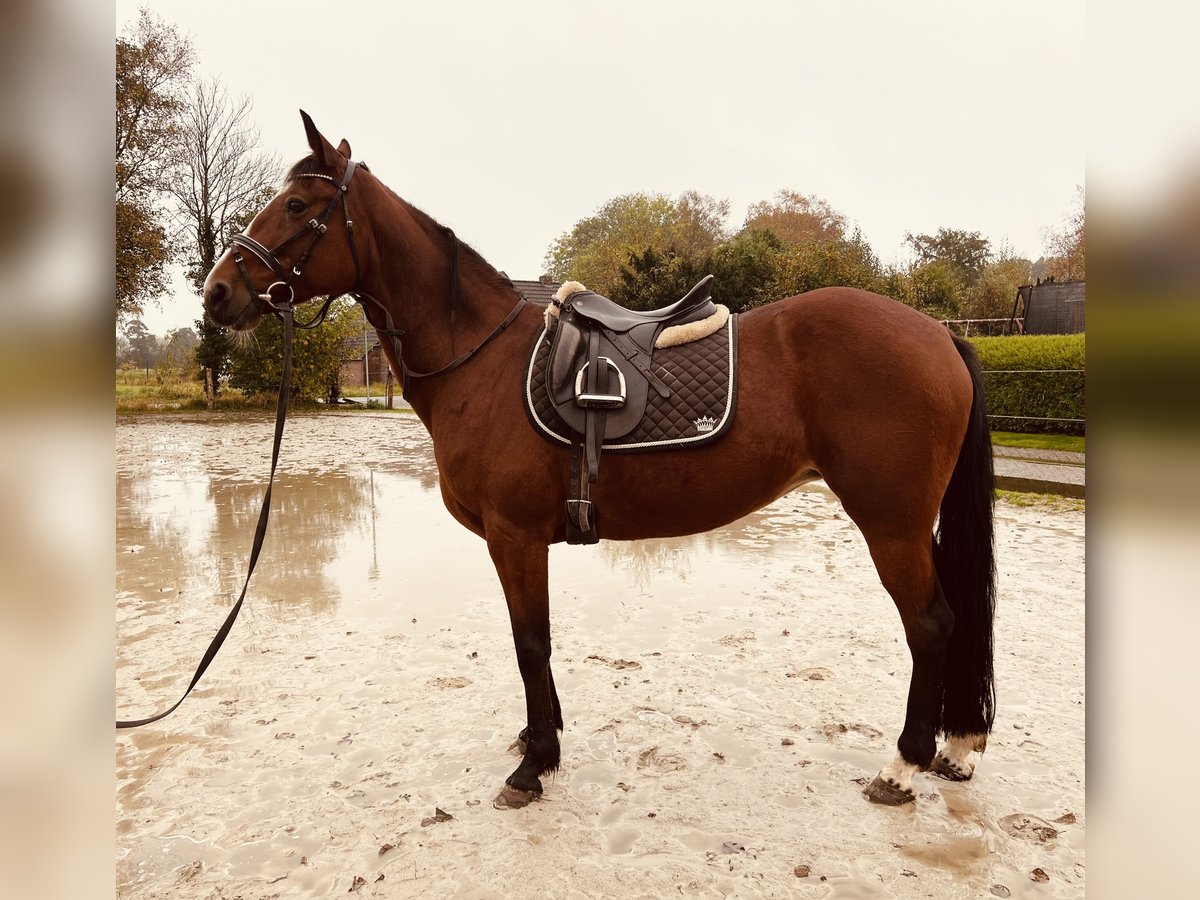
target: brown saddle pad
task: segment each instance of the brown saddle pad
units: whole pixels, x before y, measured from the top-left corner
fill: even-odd
[[[702,340],[654,350],[652,368],[671,390],[668,398],[650,389],[644,415],[633,429],[621,437],[604,441],[603,450],[613,452],[638,452],[698,445],[719,438],[733,421],[736,397],[737,345],[737,315],[730,315],[724,327]],[[547,378],[553,331],[545,329],[538,336],[531,350],[524,386],[526,411],[535,430],[547,440],[558,445],[569,446],[581,438],[559,415],[550,399]]]

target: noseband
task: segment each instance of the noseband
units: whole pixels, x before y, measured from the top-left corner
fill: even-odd
[[[302,276],[302,271],[320,238],[326,233],[327,225],[339,201],[342,205],[346,231],[355,269],[354,286],[350,292],[352,296],[357,295],[360,276],[360,265],[354,238],[353,222],[350,218],[346,198],[349,186],[360,163],[348,159],[345,171],[335,193],[319,217],[313,218],[272,250],[267,248],[244,232],[231,237],[231,252],[249,292],[277,313],[293,307],[295,295],[293,280]],[[271,269],[277,278],[264,292],[258,292],[254,287],[240,249],[249,250]],[[289,271],[277,257],[290,244],[311,233],[312,238],[296,262]],[[323,321],[335,295],[330,295],[317,315],[308,323],[294,323],[301,328],[314,328]],[[287,288],[288,298],[276,302],[272,293],[278,287]],[[306,173],[295,177],[320,178],[333,182],[333,177],[318,173]]]

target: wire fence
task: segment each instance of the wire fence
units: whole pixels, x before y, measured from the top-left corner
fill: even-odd
[[[998,409],[1002,411],[988,414],[988,419],[995,426],[1010,426],[1009,430],[1025,431],[1034,429],[1035,422],[1049,430],[1083,434],[1087,420],[1083,417],[1085,369],[983,369],[983,374],[989,409]],[[1030,380],[1022,384],[1012,376],[1023,376]]]
[[[953,319],[941,320],[941,324],[945,325],[948,329],[962,337],[984,337],[1005,336],[1015,334],[1024,334],[1024,319],[1020,317],[1008,318],[999,318]]]

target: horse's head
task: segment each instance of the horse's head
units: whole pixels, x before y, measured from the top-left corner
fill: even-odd
[[[204,305],[213,321],[240,331],[252,329],[272,306],[287,303],[297,304],[316,296],[330,296],[351,291],[357,286],[358,262],[349,209],[349,187],[357,164],[350,161],[351,149],[344,139],[336,149],[316,128],[310,117],[301,110],[311,154],[292,167],[280,192],[256,215],[244,233],[233,238],[233,242],[208,275],[204,285]]]

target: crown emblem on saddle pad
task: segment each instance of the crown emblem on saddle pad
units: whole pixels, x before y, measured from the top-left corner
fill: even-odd
[[[713,431],[717,423],[715,419],[709,416],[704,416],[693,421],[695,425],[698,433],[708,433]]]

